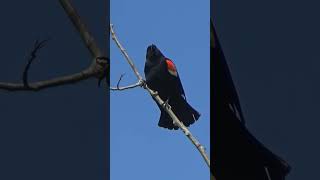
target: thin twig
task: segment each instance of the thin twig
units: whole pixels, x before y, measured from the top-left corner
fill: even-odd
[[[125,74],[121,74],[121,75],[118,81],[117,85],[117,89],[119,89],[120,83],[124,75]]]
[[[32,63],[36,58],[38,56],[36,56],[38,51],[45,46],[45,43],[49,40],[47,39],[45,40],[44,40],[40,42],[37,40],[34,45],[34,48],[30,54],[30,57],[24,70],[22,80],[23,78],[23,83],[25,87],[29,87],[28,80],[28,72]]]
[[[188,138],[196,147],[204,159],[209,168],[210,168],[210,162],[209,158],[205,152],[205,149],[199,142],[191,133],[187,127],[181,122],[173,112],[170,107],[171,106],[163,106],[164,109],[169,115],[172,119],[175,125],[177,125],[183,132]],[[127,53],[117,38],[112,24],[110,24],[110,29],[112,38],[117,45],[131,67],[139,81],[140,82],[145,82],[142,77],[139,73],[132,60]],[[144,87],[157,102],[159,104],[164,104],[164,101],[159,97],[158,93],[157,93],[151,89],[144,83]]]

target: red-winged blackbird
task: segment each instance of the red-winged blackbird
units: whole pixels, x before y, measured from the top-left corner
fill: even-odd
[[[194,123],[201,115],[187,103],[184,91],[177,71],[176,67],[172,61],[168,58],[164,56],[161,52],[156,46],[152,44],[147,49],[146,59],[144,71],[148,87],[157,92],[161,99],[167,102],[171,107],[174,113],[185,126],[188,126]],[[158,104],[161,111],[160,119],[158,123],[159,126],[170,129],[178,129],[178,126],[174,125],[172,120],[162,107]]]

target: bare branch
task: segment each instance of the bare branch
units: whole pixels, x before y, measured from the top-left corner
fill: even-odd
[[[121,91],[134,88],[142,86],[141,85],[141,83],[136,83],[134,84],[122,87],[110,87],[110,90],[117,91]]]
[[[73,74],[65,76],[63,76],[47,80],[32,83],[27,86],[24,85],[26,84],[20,83],[10,83],[0,82],[0,89],[11,91],[37,91],[51,87],[61,86],[62,85],[74,83],[91,78],[91,77],[95,77],[98,73],[94,68],[90,67],[90,68],[84,70],[78,73]]]
[[[68,16],[79,33],[83,41],[90,52],[93,58],[91,65],[82,71],[70,75],[62,76],[54,78],[47,80],[40,81],[29,84],[28,79],[28,72],[32,63],[36,57],[36,53],[45,45],[46,40],[40,42],[36,41],[35,45],[28,62],[24,70],[23,75],[23,83],[14,83],[0,82],[0,89],[10,91],[38,91],[46,88],[64,85],[74,83],[91,78],[96,78],[101,79],[107,76],[110,65],[108,58],[102,56],[102,53],[93,37],[87,29],[84,24],[81,20],[75,9],[70,2],[70,0],[59,0],[60,4],[64,9]],[[107,60],[104,63],[103,60]]]
[[[117,84],[117,87],[110,87],[110,90],[117,91],[121,91],[134,88],[139,87],[141,87],[143,85],[143,81],[138,81],[137,83],[130,85],[122,87],[119,86],[119,84],[121,80],[122,77],[121,76]]]
[[[173,112],[170,107],[171,106],[163,106],[164,109],[169,115],[172,119],[174,124],[178,126],[188,138],[196,147],[204,159],[209,168],[210,168],[210,162],[209,158],[205,152],[205,149],[200,143],[191,133],[187,127],[181,122]],[[127,53],[117,38],[112,24],[110,24],[110,29],[112,38],[115,42],[131,67],[137,77],[139,81],[139,82],[145,82],[135,66],[132,60]],[[157,102],[159,104],[164,104],[165,102],[159,97],[158,93],[149,88],[146,84],[147,83],[144,83],[143,86]]]

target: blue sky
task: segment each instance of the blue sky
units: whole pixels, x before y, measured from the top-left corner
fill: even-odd
[[[210,10],[209,1],[174,1],[164,0],[160,1],[150,0],[133,1],[129,0],[111,0],[111,15],[110,19],[121,42],[133,60],[142,75],[144,66],[146,49],[151,43],[156,44],[163,53],[174,61],[178,69],[186,94],[189,103],[202,114],[199,121],[192,125],[190,129],[197,138],[207,149],[208,155],[210,151],[210,116],[209,49],[209,20]],[[119,92],[111,92],[111,180],[135,179],[144,180],[148,179],[159,180],[167,179],[171,180],[192,180],[197,179],[202,180],[209,179],[209,171],[201,156],[191,142],[185,137],[181,131],[171,131],[157,127],[160,111],[147,92],[140,88],[130,90]],[[126,73],[120,85],[132,84],[137,81],[132,71],[113,41],[111,41],[111,84],[116,85],[120,75]]]

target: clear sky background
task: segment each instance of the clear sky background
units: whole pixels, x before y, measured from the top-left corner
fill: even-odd
[[[319,127],[320,85],[319,81],[320,73],[320,55],[319,51],[320,31],[319,19],[320,15],[319,6],[319,1],[306,0],[306,1],[279,0],[260,1],[248,0],[244,1],[230,0],[216,0],[212,3],[213,9],[211,15],[214,16],[217,32],[231,70],[235,84],[239,93],[241,103],[248,127],[255,136],[274,152],[289,162],[293,169],[286,180],[296,180],[307,179],[314,180],[319,179],[320,145],[319,140],[320,134]]]
[[[135,63],[139,71],[143,76],[146,48],[152,43],[156,44],[165,55],[174,61],[178,69],[186,94],[189,103],[202,114],[199,121],[192,125],[190,130],[207,149],[208,155],[210,151],[210,130],[209,77],[209,24],[210,6],[209,1],[198,1],[142,0],[138,1],[126,0],[112,0],[111,5],[111,21],[114,25],[118,37]],[[111,174],[111,180],[134,179],[147,180],[151,179],[156,180],[178,180],[182,179],[189,180],[197,179],[202,180],[209,179],[209,171],[203,159],[191,142],[185,137],[181,131],[172,131],[157,127],[160,114],[158,107],[147,92],[140,88],[119,92],[111,92]],[[111,40],[111,84],[115,86],[121,74],[126,73],[120,85],[127,85],[137,82],[136,78],[123,56]]]

